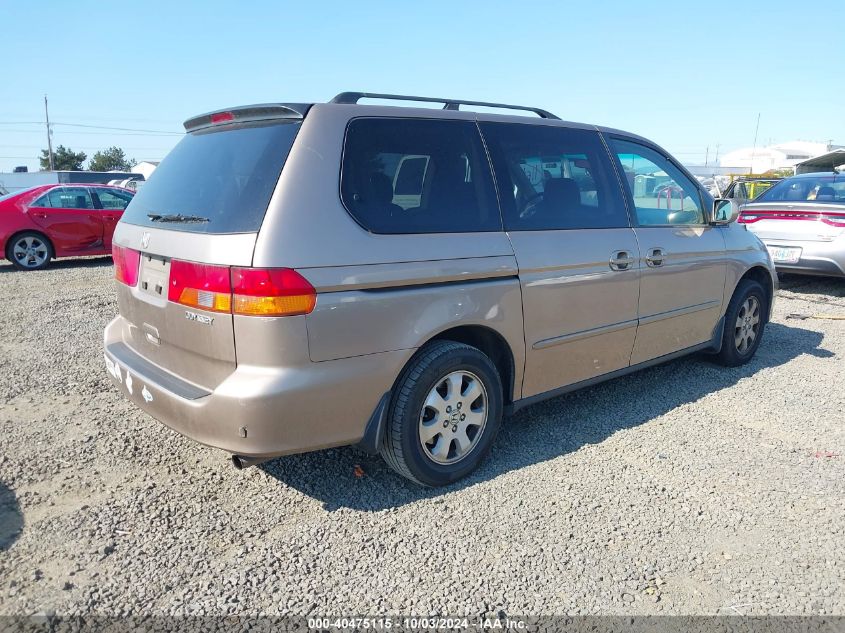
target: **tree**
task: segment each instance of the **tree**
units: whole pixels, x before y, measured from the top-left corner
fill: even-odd
[[[59,145],[53,153],[53,159],[54,169],[58,171],[81,171],[83,168],[83,163],[88,156],[83,152],[74,152],[69,148]],[[40,153],[42,154],[39,158],[40,166],[41,170],[50,170],[49,152],[46,148]]]
[[[88,169],[91,171],[109,171],[113,170],[126,171],[130,171],[135,160],[127,158],[123,149],[114,146],[105,150],[96,152],[90,161]]]

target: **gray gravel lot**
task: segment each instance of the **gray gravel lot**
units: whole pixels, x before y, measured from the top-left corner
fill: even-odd
[[[507,421],[487,464],[472,478],[443,490],[420,489],[389,471],[380,459],[348,448],[285,458],[238,473],[224,454],[186,440],[130,406],[106,377],[101,349],[101,331],[116,311],[110,258],[59,262],[43,272],[22,273],[0,264],[0,614],[29,614],[50,609],[60,614],[391,614],[570,613],[845,614],[845,320],[786,319],[787,313],[845,315],[845,280],[784,279],[775,314],[754,362],[728,371],[698,357],[675,362],[528,408]]]

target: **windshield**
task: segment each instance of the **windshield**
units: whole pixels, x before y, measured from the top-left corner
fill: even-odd
[[[845,204],[845,176],[825,174],[821,174],[817,176],[789,178],[778,183],[755,199],[755,202],[810,202],[834,204]]]
[[[129,204],[122,221],[136,225],[157,227],[180,231],[218,234],[252,232],[258,232],[271,197],[301,122],[287,122],[229,125],[217,129],[203,130],[187,134],[167,156]]]

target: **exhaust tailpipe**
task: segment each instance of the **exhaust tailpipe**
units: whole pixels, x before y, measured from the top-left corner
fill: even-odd
[[[251,456],[235,455],[231,455],[232,463],[236,470],[240,470],[263,463],[274,458],[271,457]]]

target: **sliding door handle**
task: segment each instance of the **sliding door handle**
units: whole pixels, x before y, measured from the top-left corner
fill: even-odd
[[[658,267],[664,264],[666,257],[666,252],[662,247],[650,248],[645,259],[648,266],[653,267]]]
[[[621,271],[629,269],[634,263],[635,259],[629,251],[616,251],[612,253],[609,263],[609,265],[612,270]]]

